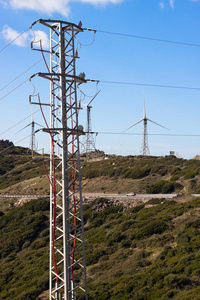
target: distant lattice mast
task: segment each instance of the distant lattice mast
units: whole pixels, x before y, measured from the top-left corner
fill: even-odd
[[[144,125],[143,128],[143,136],[142,143],[141,147],[140,152],[141,155],[146,156],[150,155],[150,153],[148,145],[148,138],[147,127],[147,123],[148,119],[146,118],[145,103],[144,105],[144,110],[143,125]]]
[[[153,121],[146,117],[145,103],[145,99],[143,97],[144,110],[144,114],[143,118],[134,124],[132,125],[127,129],[123,132],[129,131],[128,130],[141,122],[143,122],[143,134],[141,147],[140,152],[141,155],[146,156],[150,155],[150,153],[148,145],[148,138],[147,127],[147,123],[148,121],[157,125],[163,128],[168,129],[163,126]]]
[[[95,141],[92,133],[91,116],[91,112],[92,106],[90,105],[91,103],[96,97],[100,92],[102,90],[99,90],[89,102],[87,105],[83,104],[85,107],[86,105],[87,113],[87,119],[86,130],[85,147],[86,154],[89,155],[90,153],[91,152],[96,150],[95,143]]]
[[[92,134],[91,133],[92,129],[91,122],[91,110],[92,106],[87,106],[87,125],[86,132],[87,130],[86,137],[86,153],[90,153],[90,152],[95,150],[96,149],[95,146],[95,142]]]
[[[33,118],[32,116],[32,121],[30,125],[31,125],[31,132],[30,147],[32,155],[33,158],[34,156],[34,152],[36,149],[35,134],[35,123],[33,119]]]
[[[50,68],[48,73],[38,73],[39,76],[50,80],[51,90],[50,106],[51,114],[50,125],[44,130],[50,133],[50,144],[51,148],[50,155],[50,292],[49,299],[56,299],[74,300],[83,299],[87,299],[86,269],[85,260],[85,252],[83,222],[82,195],[81,186],[79,143],[80,128],[78,124],[77,89],[76,91],[77,84],[85,82],[83,78],[76,76],[75,62],[78,57],[75,47],[76,39],[76,35],[83,31],[81,27],[74,24],[57,20],[39,20],[38,22],[50,28]]]

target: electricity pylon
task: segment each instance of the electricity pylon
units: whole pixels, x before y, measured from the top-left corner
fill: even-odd
[[[33,118],[33,113],[32,115],[32,119],[31,123],[30,123],[23,128],[17,132],[17,133],[30,126],[31,126],[31,130],[30,141],[29,147],[31,151],[32,155],[32,158],[34,158],[34,151],[38,150],[37,149],[37,143],[35,137],[35,124],[40,125],[38,126],[42,127],[41,125],[35,122]]]
[[[92,129],[91,120],[91,110],[92,106],[90,105],[91,103],[96,97],[99,93],[100,91],[100,89],[90,101],[89,101],[87,105],[83,104],[86,107],[87,111],[87,117],[86,132],[85,147],[87,156],[89,156],[89,153],[96,150],[95,143],[93,136],[92,132],[91,134]]]
[[[143,97],[144,113],[144,115],[142,119],[137,122],[124,131],[125,132],[127,131],[134,126],[141,122],[143,122],[143,135],[141,147],[140,152],[141,155],[146,156],[150,155],[150,153],[148,145],[148,139],[147,126],[147,122],[149,121],[159,126],[168,130],[167,128],[153,121],[146,117],[145,100]]]
[[[87,299],[86,267],[85,258],[84,232],[80,167],[79,140],[79,135],[83,133],[78,123],[77,89],[77,85],[86,82],[84,78],[76,75],[75,63],[78,56],[75,46],[77,34],[83,31],[81,22],[78,26],[72,23],[56,20],[46,20],[40,19],[36,21],[50,28],[50,68],[47,73],[38,73],[37,75],[50,80],[50,89],[51,93],[50,98],[50,124],[49,126],[45,118],[46,128],[42,130],[50,134],[50,175],[49,177],[50,183],[50,286],[49,299],[61,299],[70,300]],[[42,111],[42,106],[47,104],[41,103],[39,98],[39,104]]]

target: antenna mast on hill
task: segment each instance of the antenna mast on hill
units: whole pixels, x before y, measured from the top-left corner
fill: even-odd
[[[77,85],[86,82],[84,78],[76,75],[75,62],[78,56],[75,46],[77,33],[83,32],[81,21],[78,25],[58,20],[45,20],[39,19],[38,22],[50,28],[50,68],[47,73],[38,73],[37,75],[50,80],[51,91],[50,104],[38,102],[43,114],[42,105],[50,105],[50,127],[45,118],[46,128],[42,130],[50,134],[50,174],[49,178],[50,182],[50,286],[49,299],[59,299],[70,300],[87,299],[86,269],[85,260],[85,251],[83,225],[83,215],[81,186],[80,165],[79,142],[79,135],[83,134],[78,124]],[[41,49],[34,49],[41,51],[45,51]]]
[[[91,103],[96,97],[99,94],[100,90],[95,94],[95,95],[89,102],[87,105],[83,104],[85,107],[86,105],[87,113],[87,117],[86,134],[86,139],[85,143],[86,147],[85,146],[87,157],[89,154],[89,153],[96,150],[95,143],[93,136],[92,132],[91,134],[92,129],[91,120],[91,110],[92,106],[90,105]]]
[[[143,137],[140,151],[140,155],[146,156],[150,155],[150,153],[148,145],[148,140],[147,125],[147,121],[149,121],[159,126],[168,130],[167,128],[153,121],[146,117],[145,100],[144,96],[143,98],[144,111],[144,115],[142,119],[131,126],[126,130],[124,132],[128,131],[129,129],[133,127],[139,123],[143,121]]]

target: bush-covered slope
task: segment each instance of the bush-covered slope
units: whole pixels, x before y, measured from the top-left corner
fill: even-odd
[[[150,208],[146,208],[142,205],[122,213],[118,207],[118,212],[107,209],[100,213],[92,213],[86,210],[85,214],[88,220],[86,233],[87,243],[86,255],[88,268],[90,299],[133,299],[137,300],[150,299],[199,299],[200,288],[199,285],[200,281],[199,277],[200,273],[200,220],[199,216],[200,204],[200,199],[196,199],[192,200],[187,203],[178,203],[174,201],[167,202],[162,200],[163,203]]]
[[[0,145],[0,193],[3,194],[37,194],[48,194],[49,190],[49,184],[44,171],[43,162],[42,156],[37,154],[33,160],[29,149],[21,147],[17,147],[13,146],[9,148],[6,148]],[[49,163],[47,160],[46,165],[48,171]],[[42,185],[39,183],[42,182]]]
[[[49,224],[48,219],[49,201],[42,199],[37,199],[25,204],[23,207],[11,209],[0,217],[0,231],[1,235],[0,244],[0,299],[35,299],[40,294],[42,290],[48,289],[48,258]]]
[[[172,193],[181,191],[185,193],[200,193],[200,161],[195,159],[191,160],[179,159],[172,156],[165,157],[139,156],[111,156],[106,160],[102,158],[100,161],[85,161],[82,157],[81,168],[83,183],[83,191],[86,193],[90,192],[121,193],[127,193],[133,191],[137,193]],[[13,194],[18,193],[27,194],[48,194],[49,190],[49,183],[44,170],[42,157],[37,154],[35,159],[31,159],[31,156],[26,148],[12,146],[11,148],[0,150],[0,192],[3,194]],[[49,164],[49,159],[46,155],[46,167],[48,170]],[[32,188],[35,183],[37,187]]]
[[[137,193],[172,193],[181,191],[185,193],[200,193],[200,161],[194,159],[192,160],[179,159],[172,156],[163,157],[141,156],[129,156],[125,157],[115,156],[111,156],[109,160],[82,162],[82,174],[85,191],[94,192],[117,192],[124,193],[134,191]]]
[[[200,289],[199,281],[200,269],[200,220],[199,216],[200,206],[200,199],[196,198],[187,202],[181,203],[175,201],[157,200],[150,200],[147,206],[142,205],[126,210],[121,206],[109,207],[100,212],[94,210],[96,201],[107,202],[107,199],[99,199],[92,203],[84,206],[86,253],[88,285],[89,299],[101,300],[132,299],[138,300],[173,299],[177,300],[182,299],[199,299]],[[42,292],[48,288],[48,233],[48,213],[48,201],[39,199],[30,202],[19,208],[14,208],[0,215],[0,228],[1,232],[0,253],[0,299],[15,299],[19,300],[32,299],[37,299]]]

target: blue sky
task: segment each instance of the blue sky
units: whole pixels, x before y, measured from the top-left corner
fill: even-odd
[[[57,1],[47,0],[0,0],[0,51],[18,34],[24,31],[37,19],[60,19],[78,24],[81,19],[84,28],[92,28],[97,30],[93,44],[89,46],[81,46],[79,53],[80,59],[77,63],[77,73],[84,71],[88,79],[98,79],[104,81],[130,82],[177,86],[200,87],[199,51],[200,47],[175,44],[102,33],[97,31],[107,31],[195,44],[200,44],[200,1],[184,0],[77,0],[61,0]],[[200,124],[199,114],[200,108],[200,90],[193,90],[160,88],[145,86],[111,84],[99,82],[98,86],[101,91],[93,102],[92,113],[92,130],[100,132],[122,132],[142,118],[143,114],[143,93],[145,97],[147,117],[170,129],[168,131],[153,124],[148,123],[149,147],[151,155],[167,155],[172,149],[179,157],[191,158],[200,153],[200,137],[178,137],[161,135],[166,134],[198,135]],[[33,34],[32,30],[27,30],[22,36],[0,53],[1,60],[0,85],[0,139],[8,139],[13,141],[16,145],[29,146],[30,136],[30,127],[18,133],[16,132],[31,122],[31,116],[5,133],[2,133],[21,120],[38,110],[37,106],[31,107],[28,100],[29,95],[33,93],[33,86],[27,82],[10,94],[13,89],[25,81],[34,73],[46,71],[43,60],[4,89],[6,85],[42,58],[41,53],[31,50],[30,45]],[[96,138],[96,148],[107,152],[123,155],[138,155],[140,151],[142,135],[107,135],[99,134]],[[42,99],[49,100],[49,84],[40,79],[34,79],[34,84]],[[48,30],[38,23],[33,29],[37,38],[42,37],[43,45],[48,47]],[[49,136],[44,133],[37,133],[38,149],[45,147],[46,153],[49,149]],[[82,44],[90,44],[93,40],[93,33],[85,31],[77,36]],[[81,87],[85,93],[91,96],[95,94],[96,88],[95,83],[88,83]],[[80,114],[79,123],[86,127],[86,112],[84,107]],[[141,123],[127,132],[129,133],[143,133],[143,127]],[[34,114],[34,120],[44,126],[40,111]],[[45,108],[45,114],[49,116],[49,111]],[[84,101],[85,105],[91,98],[87,98]]]

